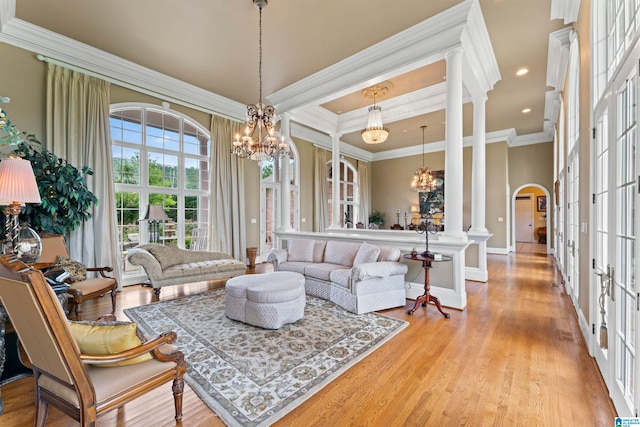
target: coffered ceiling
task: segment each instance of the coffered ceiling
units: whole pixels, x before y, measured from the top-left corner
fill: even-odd
[[[290,112],[297,131],[322,144],[331,132],[339,133],[346,147],[364,158],[375,159],[421,151],[421,125],[427,125],[426,143],[444,141],[445,113],[441,108],[417,108],[413,101],[431,99],[434,106],[446,91],[446,67],[442,51],[427,52],[443,41],[438,35],[455,31],[458,21],[449,17],[452,10],[478,6],[481,25],[466,22],[470,35],[487,35],[489,50],[465,52],[467,72],[476,73],[480,67],[489,71],[486,111],[487,134],[507,135],[511,143],[533,143],[551,140],[549,121],[554,110],[551,104],[564,79],[562,55],[566,50],[568,36],[549,37],[570,26],[576,15],[580,0],[393,0],[271,0],[263,13],[263,90],[266,99]],[[0,0],[0,40],[99,73],[163,94],[171,102],[184,102],[242,120],[245,104],[258,101],[258,12],[250,0],[149,0],[100,2],[81,0]],[[391,134],[385,143],[369,147],[363,143],[359,133],[367,124],[366,109],[373,101],[360,95],[361,88],[386,80],[393,86],[385,97],[376,100],[382,107],[382,117]],[[425,58],[405,62],[400,51],[385,52],[375,46],[410,46],[411,27],[417,34],[436,32],[424,42]],[[464,137],[472,134],[471,87],[465,87]],[[530,72],[519,78],[515,71],[525,66]],[[290,95],[301,87],[304,93],[295,100]],[[464,43],[481,43],[475,39]],[[314,89],[324,92],[315,96]]]

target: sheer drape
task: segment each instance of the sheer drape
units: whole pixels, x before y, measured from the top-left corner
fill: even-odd
[[[240,131],[240,123],[214,115],[211,122],[212,160],[212,196],[210,200],[210,211],[213,217],[209,224],[209,232],[211,249],[231,254],[235,259],[245,260],[246,237],[244,189],[244,161],[231,153],[233,136]]]
[[[110,84],[102,80],[52,64],[47,64],[46,129],[45,147],[60,158],[66,159],[70,164],[80,169],[84,166],[89,166],[96,174],[86,177],[89,190],[97,197],[99,203],[92,208],[92,217],[68,236],[70,253],[71,258],[89,266],[112,266],[120,284],[121,280],[120,262],[122,258],[117,249],[118,240],[111,156],[111,140],[109,122]]]
[[[328,211],[328,179],[327,170],[328,152],[324,149],[316,146],[314,149],[314,196],[315,204],[314,227],[316,232],[324,232],[326,228],[329,214]]]
[[[368,225],[368,221],[370,210],[371,191],[370,190],[370,163],[362,161],[358,161],[358,180],[359,202],[359,212],[357,220],[354,222],[361,222],[366,226]]]

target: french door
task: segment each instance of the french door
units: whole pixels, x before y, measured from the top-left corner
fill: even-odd
[[[592,247],[593,261],[591,277],[591,290],[594,303],[591,313],[595,328],[593,352],[619,416],[636,416],[638,406],[637,385],[638,359],[635,354],[638,340],[639,296],[635,279],[638,267],[636,263],[638,207],[637,192],[638,163],[637,154],[637,116],[638,78],[636,67],[630,65],[623,76],[615,80],[611,97],[605,98],[595,111],[595,140],[592,146],[593,184],[593,218]]]

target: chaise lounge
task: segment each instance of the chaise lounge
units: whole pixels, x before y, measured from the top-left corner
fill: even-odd
[[[151,285],[157,298],[159,298],[162,287],[171,285],[230,278],[244,274],[246,270],[246,265],[225,253],[217,252],[183,250],[173,245],[164,245],[153,243],[138,246],[128,251],[127,260],[133,265],[138,265],[143,267],[150,280]]]

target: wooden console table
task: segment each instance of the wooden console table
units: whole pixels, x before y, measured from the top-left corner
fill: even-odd
[[[452,261],[453,257],[446,255],[438,255],[438,259],[425,256],[421,254],[413,255],[404,253],[403,258],[409,260],[422,262],[422,267],[425,271],[424,288],[425,293],[417,298],[413,308],[407,312],[410,316],[416,311],[421,303],[424,308],[428,303],[433,302],[440,313],[446,318],[450,318],[450,314],[444,312],[438,298],[430,294],[430,281],[429,277],[433,262]]]

